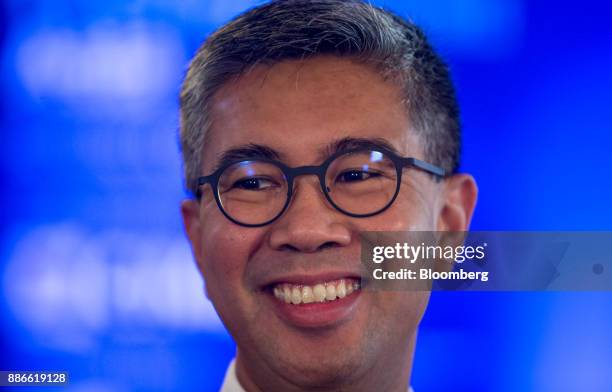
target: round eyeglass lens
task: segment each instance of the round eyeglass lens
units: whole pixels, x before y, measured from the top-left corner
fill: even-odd
[[[224,212],[238,222],[249,225],[256,225],[265,223],[275,218],[283,209],[287,201],[288,189],[287,181],[281,169],[277,166],[268,162],[254,161],[242,161],[227,167],[220,176],[217,188],[218,196]]]
[[[356,215],[366,215],[373,214],[387,207],[397,192],[398,182],[397,171],[394,161],[381,152],[373,150],[348,153],[336,158],[330,165],[326,173],[325,183],[328,195],[335,205],[343,211]]]

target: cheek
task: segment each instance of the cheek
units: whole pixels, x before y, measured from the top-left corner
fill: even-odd
[[[245,284],[245,276],[249,260],[258,239],[257,229],[249,233],[243,232],[250,229],[237,226],[220,216],[220,220],[208,220],[207,224],[203,226],[201,268],[205,283],[207,295],[227,329],[235,336],[240,336],[240,327],[247,324],[257,316],[257,306],[252,289]]]
[[[205,280],[208,294],[213,302],[225,297],[239,295],[245,291],[244,280],[246,267],[251,254],[258,245],[261,235],[259,230],[241,227],[234,224],[228,220],[217,210],[210,208],[204,208],[200,217],[202,230],[201,244],[202,248],[201,253],[200,268]]]
[[[380,291],[376,292],[376,305],[375,307],[380,314],[375,317],[375,319],[386,321],[380,323],[379,328],[383,329],[391,336],[400,336],[404,338],[413,333],[418,326],[425,312],[431,292],[403,290],[405,291]]]
[[[370,230],[391,232],[392,231],[431,231],[435,230],[435,218],[433,197],[428,197],[423,194],[419,194],[404,192],[400,192],[394,203],[386,211],[381,214],[371,218],[371,226]]]

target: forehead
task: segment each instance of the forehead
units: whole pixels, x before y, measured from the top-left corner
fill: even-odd
[[[281,62],[272,66],[258,66],[246,74],[222,87],[214,97],[211,109],[211,124],[204,148],[204,166],[209,169],[217,156],[227,149],[250,143],[262,144],[278,151],[293,160],[287,164],[312,164],[313,155],[332,142],[345,137],[376,138],[385,138],[402,154],[420,155],[420,147],[417,139],[410,128],[410,123],[399,88],[392,81],[385,81],[372,67],[336,57],[318,57],[306,60]]]

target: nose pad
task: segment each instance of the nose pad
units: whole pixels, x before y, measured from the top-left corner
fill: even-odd
[[[331,205],[322,191],[319,179],[315,177],[311,180],[303,178],[298,185],[294,180],[292,199],[284,214],[273,225],[270,240],[271,247],[278,250],[285,249],[304,252],[313,252],[331,247],[348,245],[351,241],[351,230],[345,225],[341,219],[342,214]]]
[[[332,210],[336,210],[329,202],[321,186],[319,178],[315,176],[311,177],[301,176],[294,179],[291,200],[287,209],[291,209],[296,202],[296,200],[302,197],[307,188],[307,200],[310,200],[319,198],[324,205]],[[327,192],[329,192],[329,188],[323,184]]]

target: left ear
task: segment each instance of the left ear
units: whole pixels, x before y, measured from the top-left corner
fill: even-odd
[[[476,203],[478,191],[477,185],[473,177],[468,174],[456,174],[445,179],[444,182],[443,196],[441,200],[441,205],[436,228],[437,231],[448,231],[459,232],[468,230]]]

